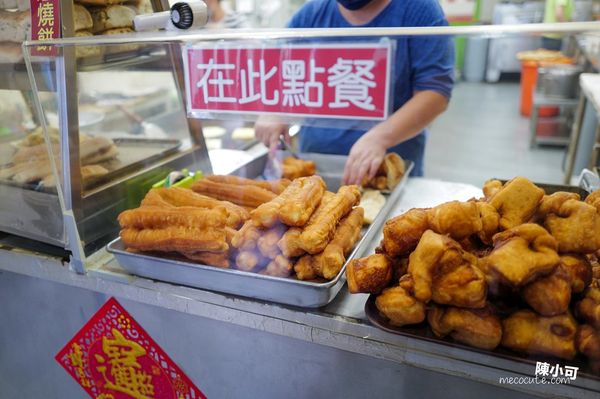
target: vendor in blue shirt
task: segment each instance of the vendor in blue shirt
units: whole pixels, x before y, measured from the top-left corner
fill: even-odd
[[[416,36],[407,38],[396,38],[396,55],[393,85],[393,112],[389,118],[368,130],[353,129],[350,121],[343,129],[303,126],[300,132],[300,151],[350,155],[344,169],[344,184],[359,184],[365,176],[374,177],[387,151],[392,151],[414,162],[413,176],[423,176],[423,162],[426,139],[426,127],[447,108],[453,84],[453,48],[449,37]],[[446,26],[447,22],[437,0],[310,0],[292,18],[289,24],[291,28],[403,27],[434,26]],[[255,127],[257,138],[272,149],[277,147],[280,135],[287,138],[288,125],[258,120]]]

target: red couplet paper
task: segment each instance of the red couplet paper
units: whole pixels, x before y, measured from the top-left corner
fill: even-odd
[[[240,46],[226,47],[187,46],[182,49],[185,65],[188,112],[193,115],[208,112],[287,115],[297,117],[312,117],[372,120],[382,120],[388,116],[391,66],[391,45],[387,43],[364,43],[316,44],[306,45],[287,45],[262,47]]]
[[[204,395],[162,349],[120,304],[115,298],[111,298],[102,307],[55,357],[63,367],[82,387],[93,399],[205,399]]]

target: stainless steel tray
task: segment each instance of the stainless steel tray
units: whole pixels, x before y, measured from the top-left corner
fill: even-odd
[[[115,159],[100,164],[108,169],[110,172],[95,179],[86,179],[84,182],[84,189],[89,190],[102,184],[113,180],[117,177],[128,174],[145,166],[153,164],[159,160],[175,153],[181,145],[181,141],[174,139],[152,139],[151,138],[115,138],[113,140],[119,152]]]
[[[63,213],[58,198],[56,187],[41,187],[38,183],[22,184],[11,181],[0,181],[0,196],[4,196],[0,202],[0,231],[6,232],[54,245],[64,247],[66,243],[66,237],[64,232]],[[96,193],[107,188],[101,184],[110,183],[115,179],[140,170],[149,165],[153,165],[177,152],[181,145],[181,141],[172,139],[118,138],[113,140],[119,149],[119,159],[103,163],[109,170],[108,174],[97,179],[84,181],[84,188],[89,191],[96,189]],[[82,205],[86,207],[85,213],[93,215],[99,220],[96,226],[90,229],[99,234],[106,231],[109,226],[114,230],[108,237],[113,238],[119,227],[106,223],[106,213],[108,209],[105,201],[100,201],[96,198],[92,201],[87,201]],[[110,209],[111,214],[110,218],[114,220],[114,213],[118,214],[118,210]],[[119,205],[112,196],[109,202],[114,205]],[[168,168],[159,176],[164,176],[172,168]],[[126,198],[120,190],[118,198]],[[185,167],[189,165],[189,160],[186,159]],[[94,207],[98,209],[87,210]],[[84,226],[79,227],[85,231]],[[104,240],[103,245],[108,241]]]
[[[375,302],[377,295],[370,294],[366,302],[364,308],[365,314],[368,320],[375,326],[385,331],[390,333],[409,337],[427,341],[434,344],[443,345],[453,348],[459,348],[474,352],[490,355],[500,358],[522,363],[528,364],[534,369],[537,362],[543,361],[552,364],[565,361],[551,356],[517,353],[501,346],[493,350],[480,349],[460,343],[449,337],[440,338],[436,336],[426,322],[414,325],[410,325],[399,327],[391,325],[387,319],[379,313]],[[568,361],[568,365],[578,367],[578,377],[583,376],[600,382],[600,377],[592,372],[589,361],[583,355],[579,354],[573,359]]]
[[[395,189],[386,196],[386,203],[370,226],[363,230],[362,236],[340,271],[333,280],[320,282],[298,280],[294,278],[274,277],[231,269],[223,269],[210,266],[128,252],[119,237],[107,245],[107,250],[114,255],[121,267],[131,273],[142,277],[237,295],[295,306],[313,308],[323,306],[331,302],[345,283],[345,267],[350,260],[366,255],[372,241],[379,232],[390,211],[401,195],[411,170],[414,166],[412,162],[407,162],[407,172]],[[329,189],[336,190],[341,184],[341,169],[339,165],[344,166],[343,157],[335,157],[327,163],[319,164],[319,158],[328,159],[330,155],[310,154],[317,163],[319,172],[323,174]]]
[[[107,174],[91,179],[86,179],[83,183],[84,190],[90,190],[113,180],[118,177],[129,174],[146,166],[151,165],[164,158],[177,152],[182,144],[180,140],[174,139],[130,138],[115,138],[113,141],[119,152],[115,159],[99,163],[109,171]],[[9,180],[2,180],[0,183],[17,187],[27,190],[33,190],[56,194],[56,187],[42,187],[37,183],[19,183]]]

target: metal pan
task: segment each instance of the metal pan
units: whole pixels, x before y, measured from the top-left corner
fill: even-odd
[[[364,230],[361,238],[336,277],[330,281],[303,281],[292,278],[275,277],[230,269],[224,269],[182,261],[128,252],[119,237],[107,245],[107,250],[114,255],[121,267],[134,275],[184,285],[295,306],[312,308],[324,306],[332,301],[345,283],[345,269],[348,262],[353,259],[364,256],[374,238],[378,234],[390,211],[401,195],[411,170],[414,166],[412,162],[407,162],[407,170],[405,176],[386,198],[386,203],[370,226]],[[334,165],[321,165],[326,173],[325,179],[329,189],[335,189],[340,186],[342,168],[328,169]],[[337,173],[337,180],[333,177]]]
[[[181,141],[176,139],[125,138],[116,138],[112,140],[120,152],[114,160],[108,161],[100,164],[110,170],[107,174],[94,179],[86,179],[84,182],[84,189],[89,190],[102,184],[112,181],[117,177],[125,175],[140,169],[145,166],[153,164],[163,158],[175,153],[181,145]]]
[[[127,138],[115,138],[113,141],[119,152],[115,158],[98,164],[110,171],[107,174],[94,178],[84,180],[83,185],[84,190],[90,190],[115,179],[138,170],[148,165],[151,165],[164,158],[177,152],[181,145],[181,141],[174,139]],[[1,180],[1,184],[17,187],[27,190],[33,190],[48,193],[56,193],[56,187],[44,187],[38,183],[19,183],[9,180]]]
[[[392,325],[378,310],[375,302],[378,295],[370,294],[365,304],[364,309],[366,317],[372,324],[380,329],[390,333],[418,339],[445,346],[452,348],[459,348],[471,351],[494,356],[499,358],[530,365],[535,368],[536,363],[541,361],[555,364],[559,359],[549,356],[520,354],[504,348],[500,346],[492,351],[476,348],[454,341],[449,337],[441,338],[436,336],[428,325],[426,321],[419,324],[411,325],[400,327]],[[554,184],[534,183],[539,187],[543,189],[547,195],[560,191],[580,194],[581,199],[585,199],[590,191],[580,187]],[[598,381],[600,381],[600,377],[591,370],[590,363],[583,355],[579,354],[574,359],[567,362],[569,366],[579,367],[578,375]],[[508,180],[499,180],[504,184]]]
[[[454,341],[450,337],[440,338],[434,335],[426,322],[415,325],[410,325],[399,327],[391,325],[387,319],[380,314],[376,306],[375,302],[377,295],[371,294],[365,304],[364,310],[367,318],[373,325],[389,333],[410,337],[453,348],[459,348],[494,356],[500,358],[527,364],[531,365],[534,370],[537,362],[543,361],[554,365],[558,360],[564,363],[565,361],[550,356],[518,354],[507,349],[499,347],[491,351],[473,347]],[[600,376],[594,374],[587,359],[580,354],[573,359],[568,361],[568,366],[574,366],[579,368],[578,375],[600,381]]]

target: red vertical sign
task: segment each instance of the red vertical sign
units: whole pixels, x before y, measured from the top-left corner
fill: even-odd
[[[115,299],[111,298],[85,325],[58,354],[54,357],[93,399],[205,399],[204,395],[148,334]]]
[[[61,37],[60,9],[59,0],[30,0],[32,25],[31,30],[31,40],[47,40]],[[39,46],[31,51],[35,55],[56,55],[56,49],[49,46]]]

